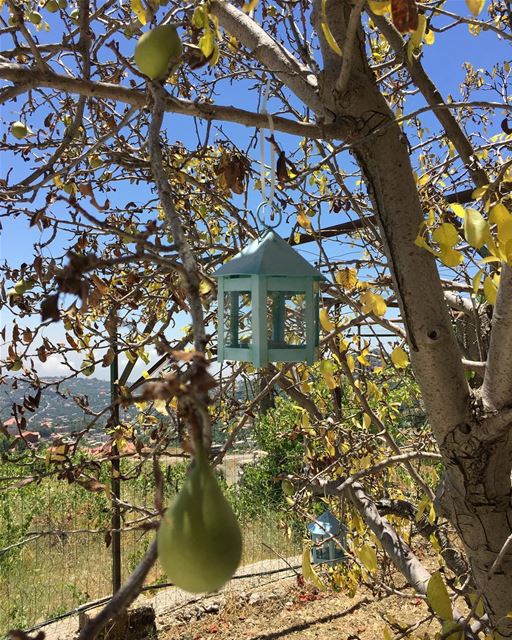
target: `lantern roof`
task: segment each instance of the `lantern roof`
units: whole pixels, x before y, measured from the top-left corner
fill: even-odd
[[[338,536],[340,533],[340,529],[344,527],[334,515],[330,511],[326,510],[312,523],[307,526],[308,530],[312,535],[331,536]]]
[[[257,238],[232,259],[220,267],[215,273],[215,277],[250,275],[308,277],[318,280],[325,280],[326,278],[276,233],[272,230],[268,230],[261,238]]]

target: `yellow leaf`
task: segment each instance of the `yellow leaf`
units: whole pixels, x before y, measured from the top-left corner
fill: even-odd
[[[435,35],[433,31],[432,30],[428,30],[425,34],[424,39],[425,44],[429,45],[430,46],[434,44],[435,40]],[[452,147],[453,149],[453,144]]]
[[[503,223],[512,218],[512,214],[508,210],[506,206],[501,203],[497,203],[490,209],[489,216],[489,222],[492,224],[498,224]]]
[[[64,185],[62,179],[60,175],[56,175],[55,177],[54,175],[53,181],[54,183],[57,187],[62,189]]]
[[[357,284],[357,270],[347,267],[336,273],[335,277],[336,281],[344,290],[349,291],[353,290]]]
[[[214,52],[215,41],[215,37],[214,32],[210,29],[208,29],[199,40],[199,46],[204,56],[208,59]]]
[[[328,388],[332,389],[337,388],[338,384],[333,375],[334,371],[334,365],[332,361],[328,360],[322,360],[319,366],[320,372],[324,379],[328,387]]]
[[[474,295],[477,295],[484,272],[480,269],[475,275],[472,280],[472,287]]]
[[[409,359],[407,353],[400,347],[396,347],[391,354],[391,360],[395,366],[395,367],[399,368],[403,368],[407,367],[409,363]]]
[[[326,8],[326,0],[322,0],[322,20],[321,25],[324,36],[331,49],[338,55],[341,56],[342,52],[332,33],[329,28],[327,21]]]
[[[480,619],[485,613],[482,597],[477,595],[476,593],[470,593],[469,597],[472,608],[476,602],[475,615]]]
[[[363,313],[373,313],[378,316],[382,316],[386,313],[387,307],[386,303],[383,298],[383,297],[378,294],[374,293],[370,291],[366,291],[361,294],[360,300],[362,307]]]
[[[447,247],[443,247],[439,253],[439,257],[445,266],[450,267],[455,267],[459,265],[463,262],[463,255],[458,251],[454,249]]]
[[[192,22],[193,26],[197,29],[202,29],[206,27],[207,21],[207,13],[205,5],[199,5],[194,10],[192,18]]]
[[[355,369],[355,361],[352,355],[347,355],[347,365],[350,372],[353,373]]]
[[[430,578],[427,589],[427,602],[435,613],[443,620],[452,620],[453,618],[452,606],[445,584],[439,571],[437,571]]]
[[[386,624],[386,627],[384,627],[383,634],[383,640],[393,640],[394,636],[392,632],[388,626]]]
[[[199,286],[199,291],[200,295],[206,295],[211,292],[212,288],[212,284],[208,280],[202,279]]]
[[[477,200],[482,198],[486,193],[491,185],[485,185],[475,189],[472,193],[472,198]]]
[[[250,0],[250,2],[245,3],[242,8],[243,11],[248,14],[254,11],[257,5],[259,0]]]
[[[442,223],[432,234],[432,239],[440,245],[444,245],[448,247],[452,247],[457,244],[459,238],[457,230],[453,224],[447,223]]]
[[[319,313],[319,317],[322,328],[328,333],[334,330],[335,326],[330,319],[327,310],[324,308],[322,308]]]
[[[310,219],[304,211],[301,211],[297,216],[297,221],[300,226],[304,229],[310,232],[312,228]]]
[[[135,14],[142,25],[145,25],[147,21],[146,14],[146,10],[143,5],[142,0],[130,0],[130,5],[132,10]]]
[[[311,563],[310,551],[309,547],[305,546],[302,557],[302,571],[304,579],[310,581],[320,590],[325,590],[325,586],[314,569]]]
[[[368,348],[365,348],[357,357],[358,362],[362,364],[364,366],[370,366],[371,364],[367,357],[369,350]]]
[[[450,207],[454,214],[461,218],[465,218],[465,210],[463,206],[457,203],[454,203],[450,205]]]
[[[371,425],[372,421],[371,416],[366,413],[364,413],[363,416],[363,425],[365,429],[368,429]]]
[[[169,415],[166,406],[166,401],[162,399],[158,399],[154,401],[153,405],[156,411],[157,411],[161,414],[167,416]]]
[[[497,225],[497,237],[500,244],[504,245],[512,239],[512,216],[509,215],[508,219],[502,219]]]
[[[377,15],[384,15],[390,12],[390,0],[368,0],[369,7],[372,12]]]
[[[364,566],[368,571],[373,572],[378,569],[378,564],[376,551],[368,545],[363,545],[360,550],[356,551],[358,556]]]
[[[420,236],[417,236],[414,242],[415,245],[426,250],[432,254],[437,256],[437,254],[429,245],[424,237],[419,235]]]
[[[497,287],[489,276],[487,276],[484,281],[483,288],[485,297],[488,303],[495,306],[497,295]]]
[[[419,47],[422,43],[425,35],[427,23],[426,15],[420,14],[418,17],[418,26],[416,30],[412,33],[410,37],[412,43],[414,47]]]
[[[485,0],[466,0],[466,4],[469,9],[473,15],[473,16],[477,17],[481,12],[482,11],[485,4]]]
[[[479,249],[484,245],[489,234],[489,229],[488,224],[480,213],[480,212],[473,208],[469,207],[466,210],[466,214],[464,220],[464,230],[465,238],[472,247]]]
[[[220,51],[218,46],[216,42],[215,41],[213,49],[213,52],[208,62],[208,63],[210,67],[214,67],[217,63],[219,61],[220,55]]]

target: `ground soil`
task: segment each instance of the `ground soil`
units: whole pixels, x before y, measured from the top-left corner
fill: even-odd
[[[176,611],[174,623],[168,618],[166,628],[160,630],[159,640],[242,640],[276,640],[281,638],[289,640],[380,640],[385,638],[384,629],[388,627],[391,638],[400,637],[407,627],[429,617],[427,607],[422,600],[392,595],[376,596],[362,586],[353,599],[342,593],[325,592],[321,593],[298,584],[296,579],[288,579],[251,593],[227,594],[221,603],[206,604],[202,611],[192,608]],[[433,638],[439,627],[434,623],[426,622],[412,632],[411,637],[418,639]]]

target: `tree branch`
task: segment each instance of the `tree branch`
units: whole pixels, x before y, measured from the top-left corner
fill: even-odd
[[[327,112],[324,104],[319,96],[316,77],[310,69],[300,63],[284,46],[277,42],[270,36],[251,18],[231,4],[222,0],[213,0],[210,6],[211,14],[218,18],[220,24],[243,44],[266,69],[274,75],[321,118],[326,122],[332,122],[332,115]]]
[[[408,69],[413,81],[420,90],[450,139],[470,173],[475,185],[480,186],[487,184],[489,180],[484,170],[479,166],[472,146],[464,132],[449,109],[440,108],[446,104],[439,91],[424,69],[420,61],[414,58],[410,62],[405,55],[406,44],[404,39],[392,24],[383,16],[378,16],[368,9],[368,13],[399,58],[401,58]]]
[[[14,63],[0,63],[0,78],[14,82],[16,86],[12,88],[16,95],[20,93],[16,87],[21,83],[25,92],[38,86],[100,99],[110,99],[135,106],[141,109],[148,107],[148,97],[146,92],[110,83],[89,81],[83,79],[68,77],[49,71],[42,73],[38,70],[30,69]],[[264,114],[259,114],[235,107],[190,101],[167,96],[165,103],[165,111],[173,113],[198,117],[209,121],[213,120],[231,122],[250,127],[268,127],[268,117]],[[341,139],[349,136],[353,129],[341,123],[319,126],[313,123],[295,121],[279,116],[273,116],[274,128],[278,131],[308,138],[336,138]]]
[[[116,593],[100,613],[89,621],[80,632],[78,640],[94,640],[97,636],[104,628],[110,620],[114,619],[127,609],[140,593],[146,577],[157,559],[157,546],[156,541],[153,541],[138,566],[124,585]]]
[[[336,84],[336,89],[340,94],[344,94],[347,89],[351,71],[354,46],[358,28],[360,24],[360,15],[367,0],[357,0],[351,11],[342,50],[343,56],[341,71]]]

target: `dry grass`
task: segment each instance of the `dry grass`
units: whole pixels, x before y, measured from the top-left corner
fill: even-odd
[[[160,640],[276,640],[283,638],[290,640],[382,640],[386,625],[392,633],[391,637],[398,635],[419,620],[428,618],[428,611],[424,602],[415,598],[404,598],[395,596],[377,597],[362,586],[354,598],[349,598],[346,594],[330,592],[320,594],[297,585],[296,581],[287,580],[279,586],[273,586],[257,594],[262,597],[256,604],[249,604],[247,595],[229,594],[218,613],[207,613],[198,620],[188,620],[174,624],[160,635]],[[433,637],[438,628],[436,623],[425,622],[414,631],[413,638]]]

